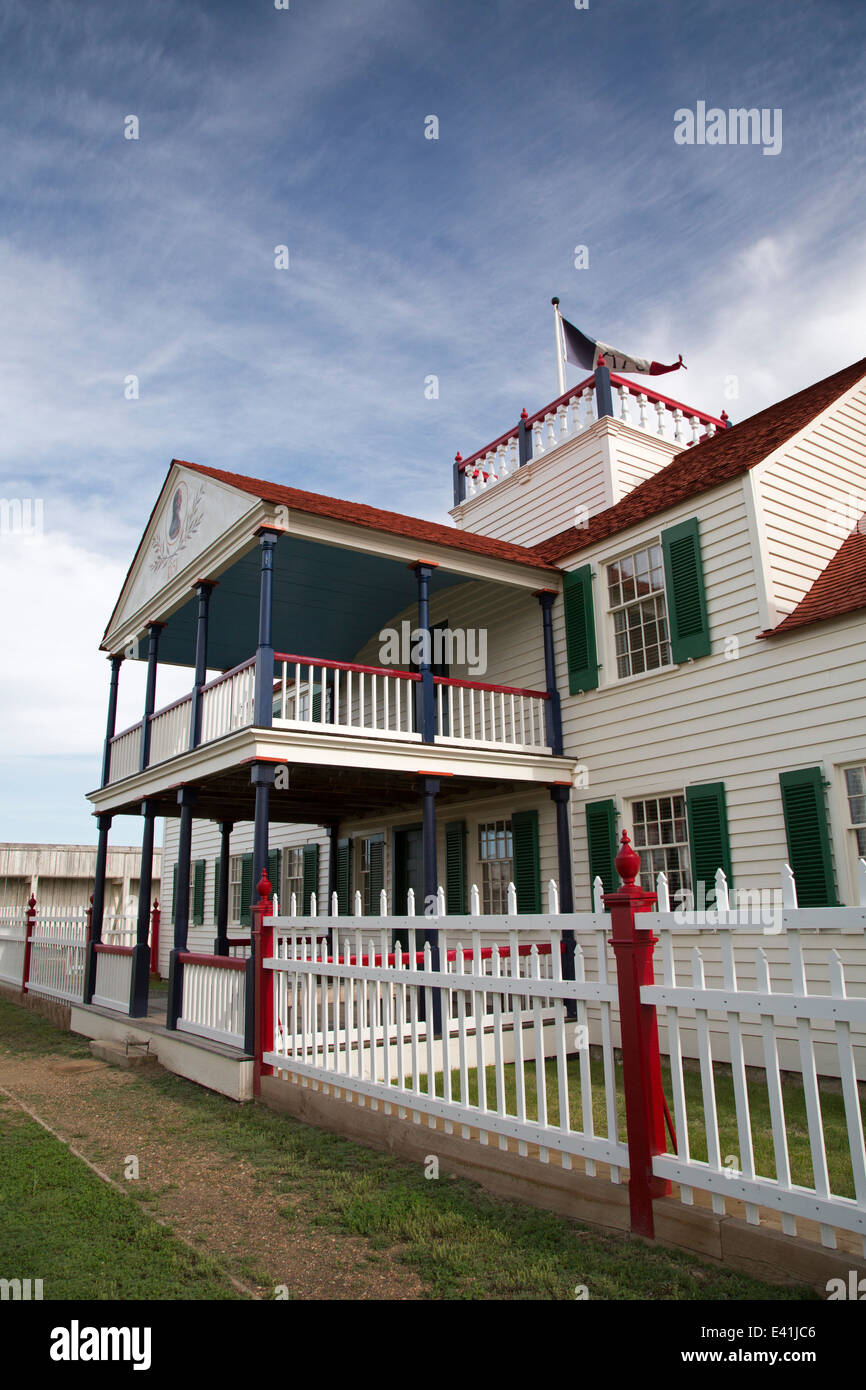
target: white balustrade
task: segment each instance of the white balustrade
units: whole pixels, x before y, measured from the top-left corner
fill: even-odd
[[[202,691],[202,743],[209,743],[238,729],[251,726],[254,718],[255,688],[255,660],[251,659],[205,685]]]
[[[721,424],[706,414],[642,389],[638,384],[612,374],[612,389],[617,417],[622,422],[683,446],[686,419],[690,433],[688,447],[696,445],[705,437],[712,438]],[[596,422],[595,395],[591,379],[577,388],[573,394],[526,421],[532,443],[531,459],[546,457],[555,449],[569,442]],[[464,464],[467,500],[486,492],[500,481],[516,473],[518,466],[518,435],[516,431],[492,450],[480,451]],[[650,404],[656,414],[653,426],[649,424]]]
[[[86,955],[87,923],[85,914],[65,914],[59,915],[37,916],[30,934],[31,946],[27,989],[54,997],[80,1002],[83,996]]]
[[[132,948],[120,946],[96,945],[96,975],[94,992],[92,1002],[97,1005],[128,1014],[130,1000],[133,962],[134,956]]]
[[[183,990],[182,1011],[177,1023],[178,1030],[236,1047],[244,1046],[246,987],[246,962],[235,957],[213,957],[203,956],[197,959],[191,954],[183,957]]]
[[[151,718],[149,765],[153,766],[187,751],[190,745],[190,735],[192,695],[188,695],[162,710],[155,713]]]
[[[481,747],[526,748],[549,750],[545,720],[546,693],[472,683],[465,683],[435,676],[435,735],[441,741],[463,743]]]
[[[139,723],[112,738],[111,745],[109,775],[109,782],[113,783],[135,774],[139,771],[141,744],[141,721]]]
[[[418,740],[421,735],[414,730],[415,674],[378,668],[277,654],[273,725],[331,732],[351,732],[373,737]]]

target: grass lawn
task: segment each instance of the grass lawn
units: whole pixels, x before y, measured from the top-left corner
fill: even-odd
[[[469,1181],[451,1178],[427,1179],[424,1164],[405,1161],[253,1105],[240,1105],[163,1071],[130,1074],[104,1069],[82,1079],[90,1108],[106,1117],[87,1156],[118,1178],[128,1130],[145,1120],[176,1153],[173,1163],[180,1184],[192,1154],[207,1153],[225,1171],[229,1159],[251,1193],[261,1189],[278,1196],[277,1222],[287,1223],[292,1241],[315,1250],[318,1230],[360,1239],[358,1266],[404,1268],[424,1284],[423,1298],[467,1300],[573,1300],[580,1285],[598,1300],[809,1300],[817,1297],[810,1288],[774,1286],[683,1253],[591,1227],[531,1207],[498,1199]],[[222,1298],[235,1296],[214,1266],[201,1263],[144,1215],[144,1210],[159,1211],[158,1195],[134,1188],[130,1201],[103,1184],[56,1141],[5,1105],[0,1113],[0,1187],[5,1220],[0,1223],[0,1269],[46,1280],[46,1296]],[[0,1054],[27,1059],[90,1055],[85,1043],[57,1030],[40,1017],[0,1000]],[[226,1262],[237,1276],[266,1284],[255,1272],[263,1267],[274,1230],[269,1226],[265,1246],[245,1248],[246,1265]],[[429,1153],[436,1154],[437,1133],[430,1130]]]
[[[836,1195],[854,1198],[855,1194],[843,1097],[832,1084],[819,1081],[826,1153],[831,1190]],[[800,1077],[789,1073],[782,1087],[792,1182],[808,1187],[814,1185],[804,1093]],[[762,1073],[746,1075],[756,1173],[765,1177],[776,1178],[768,1094]],[[733,1081],[729,1067],[715,1066],[715,1084],[721,1161],[733,1168],[740,1168],[740,1147],[736,1119]],[[701,1076],[697,1070],[684,1071],[690,1157],[706,1162],[707,1148]],[[593,1118],[597,1134],[607,1133],[605,1090],[601,1057],[593,1055],[590,1062]],[[560,1124],[556,1060],[546,1059],[544,1087],[549,1124]],[[574,1057],[568,1060],[569,1112],[572,1124],[580,1126],[582,1110],[579,1062]],[[524,1067],[526,1117],[532,1121],[538,1116],[534,1061]],[[512,1063],[502,1068],[507,1110],[516,1114],[515,1069]],[[622,1067],[616,1064],[617,1109],[620,1139],[626,1135]],[[662,1058],[662,1080],[672,1118],[674,1113],[669,1064]],[[496,1098],[495,1067],[485,1068],[488,1104]],[[468,1096],[470,1104],[478,1104],[477,1072],[468,1073]],[[452,1098],[460,1098],[460,1072],[454,1071],[451,1078]],[[435,1075],[436,1095],[444,1095],[443,1074]],[[866,1119],[866,1102],[861,1101],[861,1111]],[[421,1078],[421,1087],[426,1090],[426,1077]]]
[[[42,1279],[44,1299],[87,1299],[220,1300],[240,1297],[212,1261],[197,1254],[145,1214],[137,1204],[105,1184],[52,1135],[9,1103],[0,1108],[0,1265],[5,1277]]]

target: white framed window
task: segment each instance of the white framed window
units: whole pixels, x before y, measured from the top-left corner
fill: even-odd
[[[607,564],[605,570],[617,674],[620,679],[662,669],[671,665],[670,637],[665,594],[665,579],[661,545],[653,543]]]
[[[866,856],[866,764],[845,768],[845,784],[849,821],[849,834],[854,846],[856,860]]]
[[[675,895],[691,890],[691,873],[685,795],[678,793],[637,800],[630,804],[633,830],[632,843],[641,860],[640,886],[655,892],[657,874],[664,872],[667,876],[671,903],[683,902]]]
[[[479,823],[478,829],[478,855],[480,870],[481,909],[484,914],[503,914],[507,912],[507,889],[514,876],[512,824],[510,819]]]
[[[291,894],[295,894],[296,905],[298,914],[303,914],[303,847],[299,846],[283,847],[282,854],[282,884],[281,911],[288,913],[291,909]]]
[[[356,886],[361,895],[363,915],[377,915],[380,911],[379,893],[384,884],[384,836],[381,832],[362,838],[356,842],[358,847],[356,855]],[[380,886],[377,890],[374,886],[373,855],[373,846],[381,846],[377,852],[380,857]]]
[[[233,854],[230,858],[229,875],[229,924],[238,926],[241,922],[241,904],[243,856]]]

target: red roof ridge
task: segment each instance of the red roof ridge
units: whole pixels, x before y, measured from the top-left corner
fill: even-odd
[[[681,502],[750,471],[803,428],[866,375],[866,357],[729,428],[676,455],[664,468],[639,484],[619,501],[591,518],[587,527],[567,529],[531,547],[538,556],[554,563],[597,542],[630,527]]]
[[[556,569],[556,565],[541,558],[535,549],[419,518],[296,488],[179,459],[173,459],[172,463],[210,477],[277,505],[284,505],[299,511],[348,522],[426,543],[441,545],[535,568]]]

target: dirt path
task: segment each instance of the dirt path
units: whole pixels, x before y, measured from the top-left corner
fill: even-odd
[[[273,1193],[256,1167],[201,1143],[181,1103],[164,1095],[140,1073],[122,1071],[95,1059],[74,1060],[58,1055],[23,1057],[0,1052],[0,1084],[126,1190],[137,1186],[124,1178],[126,1156],[136,1155],[139,1165],[138,1194],[146,1211],[162,1219],[193,1246],[221,1260],[228,1271],[263,1298],[273,1298],[275,1286],[285,1286],[292,1300],[410,1300],[423,1297],[424,1287],[414,1272],[387,1251],[373,1250],[365,1240],[334,1233],[317,1224],[304,1190]]]

